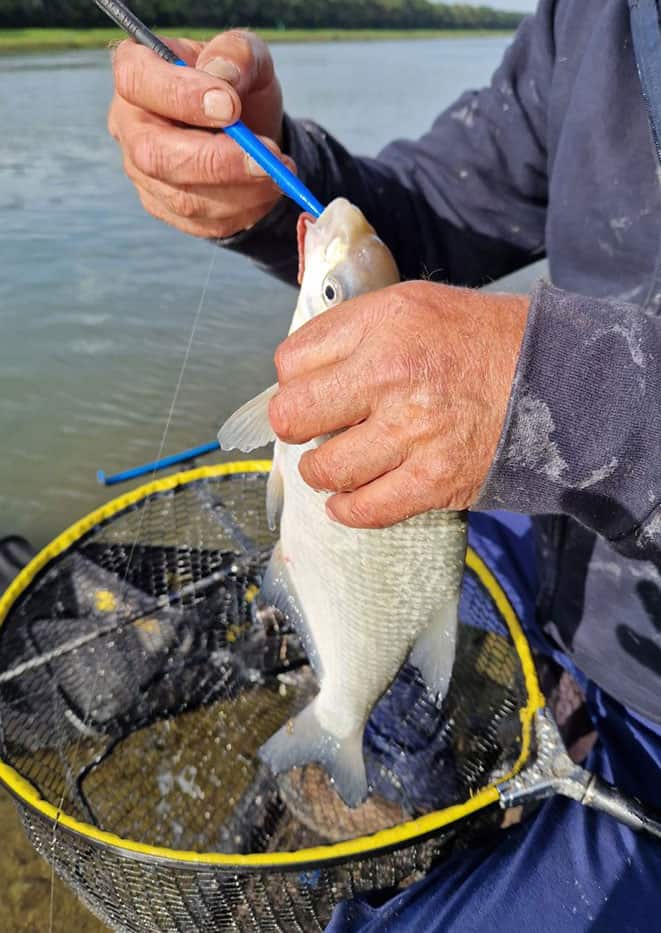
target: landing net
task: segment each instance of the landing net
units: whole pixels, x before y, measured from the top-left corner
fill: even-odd
[[[264,503],[268,462],[254,462],[201,469],[150,484],[113,502],[76,524],[35,557],[0,600],[0,778],[13,794],[31,842],[92,911],[114,929],[130,931],[323,930],[336,903],[359,894],[377,899],[418,879],[449,849],[501,820],[496,784],[522,768],[532,753],[532,718],[543,703],[528,647],[510,603],[486,564],[469,549],[462,596],[456,661],[449,693],[439,708],[429,697],[416,669],[407,664],[372,713],[363,744],[372,794],[357,810],[345,806],[320,768],[312,765],[275,777],[258,759],[259,746],[313,697],[316,686],[297,636],[276,612],[257,611],[255,598],[275,539],[266,522]]]

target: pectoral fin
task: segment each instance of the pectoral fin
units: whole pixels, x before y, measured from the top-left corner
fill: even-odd
[[[278,390],[279,385],[275,384],[247,402],[228,418],[219,431],[218,438],[220,445],[223,450],[237,449],[247,453],[257,448],[265,446],[275,440],[275,435],[269,421],[268,414],[268,408],[270,400]]]
[[[449,686],[454,661],[458,613],[458,603],[453,600],[440,605],[436,608],[425,631],[421,634],[410,655],[410,662],[419,669],[427,686],[432,693],[440,698],[445,697]]]

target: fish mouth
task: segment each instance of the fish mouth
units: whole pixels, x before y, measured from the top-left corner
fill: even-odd
[[[307,223],[307,233],[311,240],[317,247],[325,243],[325,251],[332,250],[337,250],[340,243],[347,250],[353,247],[357,241],[366,236],[375,235],[375,231],[367,221],[359,208],[352,204],[345,198],[340,197],[332,201],[316,221]]]
[[[342,282],[344,299],[357,296],[399,281],[399,274],[394,260],[388,248],[380,239],[360,209],[343,197],[332,200],[316,221],[308,215],[300,215],[298,226],[299,262],[299,282],[303,283],[303,276],[306,268],[315,269],[320,281],[308,281],[307,289],[321,288],[322,277],[319,270],[323,270],[323,276],[331,272]],[[325,309],[319,306],[317,313]]]

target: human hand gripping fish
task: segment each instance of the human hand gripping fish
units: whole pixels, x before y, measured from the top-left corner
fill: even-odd
[[[349,806],[357,806],[367,795],[368,785],[362,749],[363,732],[371,711],[408,657],[419,668],[431,692],[441,697],[446,694],[454,658],[459,594],[466,544],[466,520],[464,512],[430,510],[386,528],[350,528],[332,519],[325,508],[329,495],[306,484],[298,468],[303,456],[320,448],[325,436],[294,445],[277,440],[269,420],[269,403],[279,389],[276,384],[232,414],[218,434],[222,448],[249,451],[275,440],[274,462],[267,489],[267,514],[272,528],[280,521],[280,537],[262,584],[261,599],[278,607],[295,622],[321,689],[310,705],[265,743],[259,754],[276,773],[314,761],[325,767],[340,795]],[[333,200],[316,223],[304,215],[298,221],[301,290],[289,333],[344,301],[396,283],[400,278],[393,258],[359,210],[344,199]]]

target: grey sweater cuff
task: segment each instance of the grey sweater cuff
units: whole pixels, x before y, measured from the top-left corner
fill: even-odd
[[[658,557],[661,545],[661,322],[634,305],[583,297],[540,283],[533,293],[528,322],[505,421],[496,455],[477,505],[482,509],[504,508],[529,514],[564,514],[572,516],[634,557]]]

